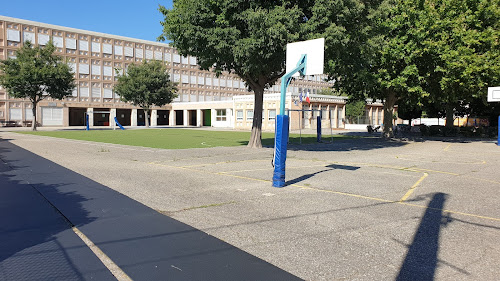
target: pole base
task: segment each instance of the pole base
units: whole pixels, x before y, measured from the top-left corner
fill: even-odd
[[[289,129],[289,117],[286,115],[276,115],[275,139],[274,166],[273,180],[272,187],[285,187],[285,164],[286,160],[287,148]]]

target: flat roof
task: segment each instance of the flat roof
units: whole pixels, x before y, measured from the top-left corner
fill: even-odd
[[[129,37],[115,35],[85,30],[67,27],[49,24],[27,20],[9,17],[0,15],[0,20],[12,22],[21,24],[37,26],[64,31],[76,33],[81,33],[89,35],[115,39],[117,40],[132,41],[138,43],[148,44],[153,45],[164,47],[172,47],[168,44],[159,42],[133,38]]]

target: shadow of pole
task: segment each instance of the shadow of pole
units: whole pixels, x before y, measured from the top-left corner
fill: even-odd
[[[396,280],[434,280],[435,272],[438,264],[439,242],[439,238],[441,226],[445,225],[449,222],[448,218],[443,216],[442,212],[447,195],[443,193],[435,193],[432,198],[416,232],[400,270]]]

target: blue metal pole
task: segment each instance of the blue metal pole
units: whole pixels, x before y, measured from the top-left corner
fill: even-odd
[[[282,76],[281,87],[280,114],[276,116],[275,138],[274,169],[272,187],[285,187],[285,165],[286,159],[289,128],[289,116],[285,115],[286,90],[292,79],[292,75],[299,71],[303,75],[306,70],[307,55],[302,55],[302,56],[298,63],[296,68]]]
[[[281,80],[281,89],[280,110],[280,115],[285,115],[284,111],[285,109],[286,93],[287,88],[290,83],[292,79],[292,77],[296,72],[300,72],[302,75],[305,73],[306,69],[307,55],[302,55],[302,56],[297,65],[297,67],[292,70],[284,75]]]

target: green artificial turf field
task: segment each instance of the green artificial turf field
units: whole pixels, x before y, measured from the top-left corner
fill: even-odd
[[[250,137],[250,132],[230,131],[196,130],[190,129],[154,129],[118,130],[101,130],[79,131],[75,130],[61,131],[18,132],[20,133],[71,139],[137,146],[168,149],[204,148],[222,146],[238,146],[247,145]],[[274,133],[262,133],[262,142],[264,146],[274,146]],[[316,135],[306,135],[302,134],[302,144],[316,143]],[[290,143],[299,143],[299,134],[290,134]],[[335,135],[334,139],[346,138],[346,136],[339,135]],[[330,136],[325,137],[325,141],[330,141]]]

